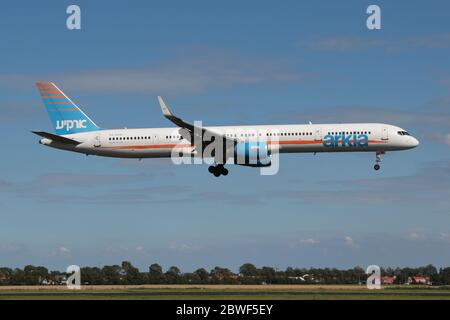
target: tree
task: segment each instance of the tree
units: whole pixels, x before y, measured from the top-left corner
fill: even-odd
[[[179,268],[175,266],[171,266],[167,272],[166,273],[166,281],[171,284],[176,284],[181,282],[181,272]]]
[[[184,273],[182,276],[182,281],[183,283],[192,284],[197,284],[201,282],[199,276],[195,272],[193,273]]]
[[[264,266],[261,271],[261,274],[264,279],[265,282],[269,284],[273,283],[276,279],[276,272],[274,268],[270,267]]]
[[[131,263],[127,261],[123,261],[122,264],[121,272],[123,275],[123,280],[125,284],[131,285],[135,285],[142,284],[143,282],[143,277],[142,275],[137,268],[134,267]]]
[[[81,275],[82,275],[81,279],[83,284],[96,285],[101,285],[105,284],[105,280],[101,269],[97,267],[85,267],[81,268]]]
[[[209,281],[210,276],[208,272],[203,268],[199,268],[201,269],[198,269],[193,273],[197,274],[198,277],[201,283],[208,283]]]
[[[249,263],[246,263],[242,265],[239,270],[240,274],[241,274],[245,277],[254,277],[258,276],[258,270],[253,264]]]
[[[150,265],[149,269],[149,273],[152,275],[161,275],[163,272],[162,268],[159,264],[155,263],[151,265]]]
[[[212,281],[216,283],[231,283],[235,282],[235,279],[233,279],[233,275],[234,275],[229,269],[225,268],[218,267],[216,266],[210,273]]]
[[[122,280],[121,269],[121,267],[117,265],[112,265],[114,266],[105,266],[102,268],[102,272],[104,279],[105,284],[110,285],[114,285],[121,284]]]
[[[426,266],[420,269],[422,269],[422,275],[426,277],[430,277],[431,278],[437,275],[438,273],[437,268],[430,264]]]
[[[149,266],[149,272],[148,279],[149,277],[149,282],[153,284],[163,283],[164,281],[164,276],[162,268],[159,264],[155,263]]]
[[[6,284],[6,285],[11,283],[11,279],[14,273],[14,271],[10,268],[0,268],[0,284]]]
[[[246,263],[239,268],[239,271],[242,276],[241,281],[244,284],[256,284],[261,283],[261,279],[259,278],[260,272],[254,265],[250,263]]]
[[[28,265],[24,267],[23,274],[23,280],[25,285],[36,285],[41,284],[41,282],[49,276],[48,269],[44,267],[40,266],[38,267],[30,265]]]

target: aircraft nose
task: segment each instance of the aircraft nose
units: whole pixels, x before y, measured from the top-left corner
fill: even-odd
[[[417,139],[413,137],[411,137],[411,145],[413,148],[418,146],[420,144],[418,140],[419,139]]]

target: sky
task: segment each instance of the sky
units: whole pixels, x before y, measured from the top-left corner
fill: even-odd
[[[2,141],[0,164],[0,266],[17,267],[32,264],[63,270],[69,265],[102,266],[128,260],[143,270],[156,261],[166,268],[176,264],[184,271],[221,266],[236,270],[245,262],[278,268],[297,267],[411,266],[433,264],[439,267],[450,266],[450,3],[446,1],[131,1],[17,1],[4,2],[0,11],[0,134]],[[165,127],[173,125],[162,117],[156,98],[160,94],[175,113],[189,121],[202,120],[204,125],[286,124],[293,123],[381,122],[401,126],[421,141],[419,148],[385,154],[380,172],[373,171],[374,153],[310,154],[281,155],[279,174],[261,177],[258,169],[231,166],[228,177],[214,178],[204,165],[176,166],[166,159],[126,160],[84,156],[43,147],[30,130],[53,131],[35,86],[36,81],[53,81],[102,128]],[[66,29],[67,7],[72,3],[81,7],[81,30]],[[371,3],[381,7],[381,30],[368,30],[366,9]]]

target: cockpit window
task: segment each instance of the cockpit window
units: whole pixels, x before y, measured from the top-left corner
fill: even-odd
[[[397,133],[400,135],[405,135],[409,136],[410,134],[408,132],[404,131],[398,131]]]

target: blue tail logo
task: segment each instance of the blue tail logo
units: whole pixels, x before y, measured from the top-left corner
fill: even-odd
[[[38,82],[37,86],[42,98],[45,107],[47,111],[55,131],[56,135],[62,135],[102,130],[52,82]]]

